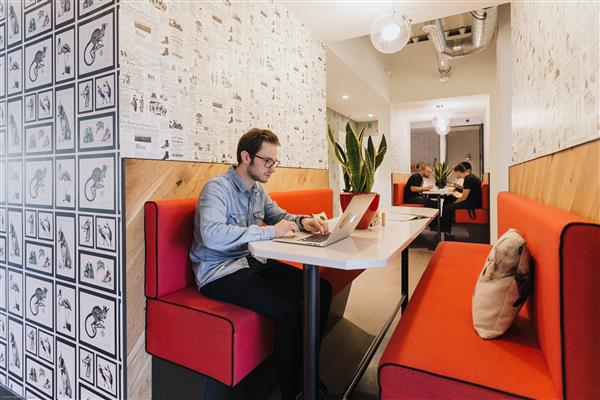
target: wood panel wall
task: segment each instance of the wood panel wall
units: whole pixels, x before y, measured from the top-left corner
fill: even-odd
[[[227,171],[228,165],[220,164],[129,159],[125,159],[124,164],[125,209],[126,233],[125,242],[126,262],[127,352],[127,387],[128,397],[134,399],[151,399],[151,358],[145,351],[144,331],[145,327],[144,267],[144,256],[143,207],[146,200],[195,198],[209,178]],[[279,191],[324,188],[328,188],[328,170],[279,168],[265,187],[270,191]]]
[[[600,223],[600,140],[596,140],[529,161],[509,167],[509,191],[541,203],[564,210]]]

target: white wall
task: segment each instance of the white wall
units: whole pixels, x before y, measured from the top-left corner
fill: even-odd
[[[494,242],[497,237],[497,196],[499,192],[508,190],[508,167],[510,163],[512,130],[511,107],[511,66],[512,62],[511,51],[511,28],[510,5],[506,4],[500,7],[498,15],[498,30],[496,47],[497,61],[496,68],[497,76],[495,97],[492,101],[497,114],[495,134],[490,137],[490,146],[493,151],[489,152],[490,164],[490,239]]]
[[[380,96],[386,101],[390,102],[390,97],[392,90],[390,78],[386,71],[389,69],[390,57],[379,52],[373,47],[368,36],[364,36],[353,39],[328,44],[329,49],[332,51],[351,68]]]

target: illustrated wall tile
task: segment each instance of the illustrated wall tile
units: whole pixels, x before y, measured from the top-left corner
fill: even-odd
[[[79,335],[80,341],[89,345],[98,351],[114,357],[116,354],[116,301],[112,298],[82,289],[79,289]]]
[[[102,395],[97,391],[92,390],[92,389],[85,385],[81,384],[79,387],[79,398],[93,399],[104,400],[109,399],[109,397]]]
[[[27,274],[25,283],[26,291],[26,299],[27,303],[26,312],[26,319],[30,322],[41,325],[51,330],[54,328],[54,297],[53,295],[54,291],[52,281],[40,278]]]
[[[1,176],[0,183],[0,204],[2,204],[6,203],[6,198],[8,189],[7,185],[6,164],[3,160],[0,160],[0,178]]]
[[[7,25],[8,29],[7,36],[7,41],[9,48],[21,42],[23,29],[22,23],[23,17],[22,2],[19,0],[9,0],[8,2]]]
[[[115,212],[115,159],[114,155],[107,155],[103,156],[93,155],[88,156],[80,156],[78,170],[79,186],[79,195],[78,199],[79,209],[86,211],[109,212]]]
[[[23,264],[23,228],[22,211],[18,209],[8,209],[8,264],[14,266],[21,267]]]
[[[24,390],[22,384],[11,377],[8,381],[8,386],[10,390],[20,396],[23,396]]]
[[[49,333],[41,329],[38,329],[38,356],[42,359],[52,364],[55,352],[54,351],[54,343],[53,336]]]
[[[7,193],[8,196],[7,201],[10,204],[19,205],[23,204],[23,163],[19,160],[12,160],[7,163],[7,180],[8,184]]]
[[[53,369],[43,364],[28,356],[26,358],[26,382],[29,388],[34,388],[49,397],[53,396],[54,373]]]
[[[22,98],[10,99],[7,104],[7,151],[8,155],[21,155],[23,147],[22,132],[23,124],[22,113],[23,105]]]
[[[44,240],[53,241],[54,235],[54,220],[53,213],[44,211],[38,211],[38,239]]]
[[[81,114],[93,111],[93,78],[88,80],[78,82],[78,112]]]
[[[74,85],[68,85],[57,89],[56,94],[56,110],[55,115],[57,132],[56,139],[56,149],[57,153],[64,152],[73,152],[75,145],[75,89]]]
[[[56,8],[55,13],[56,17],[55,21],[55,25],[57,28],[73,22],[75,14],[75,3],[74,5],[75,0],[57,0],[55,6]]]
[[[7,316],[4,312],[0,313],[0,338],[1,338],[6,341],[8,336],[7,335]]]
[[[78,47],[79,51],[78,62],[78,69],[79,77],[83,78],[95,73],[99,73],[115,67],[115,53],[114,48],[115,35],[114,31],[115,27],[115,20],[114,11],[110,10],[100,15],[95,15],[94,18],[78,25]]]
[[[101,110],[114,107],[115,105],[115,99],[117,95],[117,89],[118,89],[115,85],[115,73],[111,73],[106,75],[95,78],[95,89],[94,94],[95,98],[96,110]]]
[[[96,219],[96,239],[97,237],[96,246],[98,249],[116,251],[117,235],[116,223],[116,219],[112,217],[102,217],[98,216]]]
[[[53,48],[52,36],[48,37],[25,45],[25,89],[28,91],[33,89],[46,87],[52,84],[54,62],[53,61]]]
[[[7,365],[7,347],[5,343],[0,342],[0,369],[4,371],[6,371]]]
[[[37,349],[38,343],[37,332],[37,328],[29,324],[25,324],[25,351],[37,357]]]
[[[37,225],[38,227],[37,218],[37,214],[35,210],[25,210],[25,237],[33,238],[37,238]]]
[[[83,0],[78,2],[79,7],[78,8],[78,14],[79,18],[84,18],[95,12],[96,12],[109,6],[114,3],[114,0]]]
[[[71,400],[75,399],[76,382],[76,364],[75,347],[70,343],[57,338],[56,349],[56,375],[57,399],[62,400]]]
[[[53,255],[54,251],[51,245],[26,241],[25,244],[25,252],[26,262],[25,260],[26,269],[37,271],[47,275],[52,276],[54,268],[53,267]]]
[[[26,204],[41,207],[51,207],[53,198],[52,194],[53,188],[53,159],[35,159],[26,162],[25,171],[25,196]]]
[[[94,248],[94,237],[95,227],[92,215],[87,215],[79,214],[79,236],[79,246]]]
[[[56,157],[55,162],[56,165],[55,169],[56,173],[55,182],[55,207],[65,209],[75,209],[75,161],[74,156],[66,156],[64,157]]]
[[[75,242],[76,244],[75,233],[75,214],[60,213],[56,212],[56,246],[57,250],[56,259],[56,275],[65,278],[72,280],[74,279],[77,268]]]
[[[52,119],[53,115],[53,94],[52,90],[47,90],[45,91],[39,92],[37,97],[38,99],[37,108],[38,106],[37,116],[38,114],[38,120]]]
[[[0,310],[6,311],[7,285],[7,276],[5,267],[1,267],[0,270]],[[5,319],[4,314],[0,314],[0,321],[2,321],[2,330],[4,330],[4,323],[3,319]],[[5,237],[2,237],[2,240],[5,241]],[[0,337],[6,338],[5,337],[0,335]]]
[[[9,96],[14,94],[21,93],[23,89],[23,72],[24,68],[23,61],[23,54],[21,48],[16,49],[16,50],[8,52],[7,55],[8,62],[7,67],[7,73],[8,77],[7,82],[7,92]]]
[[[52,1],[48,1],[44,4],[30,9],[25,12],[25,39],[28,40],[39,36],[49,31],[52,27]]]
[[[25,154],[34,154],[38,155],[47,154],[51,154],[53,150],[52,148],[53,140],[53,123],[44,123],[42,124],[32,125],[25,127]]]
[[[79,349],[79,378],[93,385],[94,385],[95,370],[94,355],[93,353],[80,346]]]
[[[9,360],[8,370],[20,378],[23,377],[24,360],[23,359],[23,326],[19,321],[11,317],[10,316],[8,323],[8,362]]]
[[[24,120],[26,123],[35,121],[36,119],[37,102],[36,93],[25,96],[25,115]]]
[[[81,117],[78,122],[79,142],[78,151],[95,150],[107,150],[114,149],[115,145],[115,135],[116,123],[114,113],[105,113],[91,116]]]
[[[82,284],[107,290],[114,293],[115,292],[116,268],[116,261],[115,257],[102,255],[81,250],[79,253],[79,261],[80,269],[79,282]]]
[[[58,283],[56,285],[56,311],[56,331],[74,340],[76,336],[77,306],[75,291],[75,287],[66,284]]]
[[[0,55],[0,98],[4,98],[6,95],[6,87],[7,89],[6,82],[6,58],[5,54],[1,54],[3,55]],[[0,29],[3,33],[4,29],[4,24],[0,24]]]
[[[96,356],[96,380],[97,384],[96,387],[102,391],[107,393],[117,398],[118,377],[117,372],[117,365],[113,362],[100,355]]]
[[[55,38],[56,43],[55,48],[55,58],[56,62],[55,75],[55,82],[57,83],[71,80],[75,78],[75,62],[76,56],[74,52],[75,46],[75,31],[73,26],[62,31],[56,33]]]

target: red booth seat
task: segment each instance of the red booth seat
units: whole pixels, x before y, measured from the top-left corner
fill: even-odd
[[[207,298],[197,290],[188,254],[191,243],[196,199],[153,201],[145,203],[146,273],[145,281],[146,309],[146,351],[151,354],[196,371],[231,386],[235,385],[269,356],[272,351],[274,326],[270,320],[250,310]],[[331,218],[333,213],[333,195],[330,189],[278,193],[271,193],[271,197],[284,209],[296,214],[325,212]],[[346,287],[363,270],[347,271],[324,268],[321,275],[332,284],[334,295]]]
[[[471,218],[469,215],[469,210],[455,210],[455,223],[476,224],[489,224],[489,186],[487,183],[483,183],[481,187],[482,191],[482,204],[481,208],[475,209],[475,218]]]
[[[398,182],[393,184],[394,188],[393,202],[393,206],[419,207],[424,207],[424,205],[420,204],[416,204],[404,203],[404,190],[406,183],[404,182]]]
[[[534,262],[534,287],[531,295],[514,324],[499,339],[487,340],[479,338],[472,325],[471,298],[479,274],[491,245],[445,242],[438,246],[381,358],[379,368],[380,399],[454,399],[507,398],[511,397],[593,399],[600,398],[600,343],[596,337],[600,327],[600,274],[598,270],[600,255],[600,227],[572,214],[543,205],[511,193],[500,193],[498,199],[499,234],[515,227],[523,235]]]

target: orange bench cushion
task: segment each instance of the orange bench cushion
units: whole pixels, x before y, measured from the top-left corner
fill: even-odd
[[[541,350],[535,338],[525,308],[506,334],[498,339],[486,341],[480,338],[472,327],[471,299],[475,283],[490,249],[491,245],[449,242],[442,242],[438,247],[427,269],[423,275],[380,361],[379,376],[381,399],[414,398],[461,398],[470,397],[481,398],[504,397],[512,395],[534,398],[555,398],[560,396],[553,384]]]
[[[421,207],[425,206],[421,204],[416,204],[404,203],[404,193],[405,183],[403,182],[399,182],[394,184],[393,206]]]
[[[455,215],[455,222],[458,223],[483,224],[489,224],[489,186],[487,183],[483,183],[481,187],[482,191],[482,207],[474,210],[476,216],[474,219],[470,217],[467,210],[456,210]]]

